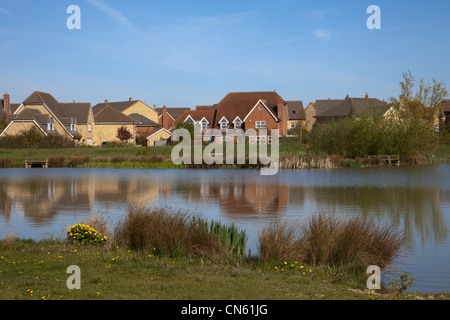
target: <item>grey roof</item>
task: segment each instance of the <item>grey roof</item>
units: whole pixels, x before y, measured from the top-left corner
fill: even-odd
[[[144,116],[140,114],[134,113],[127,116],[137,121],[136,126],[145,126],[154,127],[158,126],[158,124]]]
[[[304,110],[302,101],[286,101],[286,103],[288,111],[288,120],[306,120],[306,118]]]
[[[391,107],[387,103],[374,98],[348,98],[350,99],[336,100],[317,100],[316,105],[317,111],[316,118],[323,118],[344,117],[349,115],[353,113],[357,115],[361,115],[365,111],[368,115],[383,114]],[[320,111],[317,107],[320,104]]]
[[[138,122],[138,121],[124,114],[118,110],[114,108],[109,105],[103,105],[105,106],[95,108],[94,113],[94,119],[95,123],[114,123],[133,124]]]
[[[122,112],[140,100],[127,100],[129,101],[112,102],[108,102],[96,104],[93,108],[101,108],[107,105],[108,105],[121,112]]]
[[[45,104],[56,117],[60,120],[64,118],[75,118],[78,123],[87,123],[88,118],[91,107],[91,103],[59,103],[51,94],[39,91],[35,91],[26,99],[23,102],[24,105],[31,104]],[[15,110],[17,110],[18,106],[17,107]]]

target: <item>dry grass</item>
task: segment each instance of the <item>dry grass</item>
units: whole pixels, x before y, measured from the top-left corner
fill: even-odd
[[[11,233],[9,232],[7,232],[6,236],[2,244],[4,248],[9,248],[14,245],[15,241],[16,243],[17,236],[17,232],[15,231]]]
[[[304,254],[301,245],[300,237],[299,239],[298,225],[286,222],[278,221],[273,223],[272,223],[262,229],[258,234],[260,258],[264,263],[285,261],[286,260],[300,260]]]
[[[141,205],[131,205],[127,216],[119,223],[115,229],[115,239],[118,243],[122,244],[131,249],[144,251],[157,255],[175,257],[179,256],[198,257],[213,257],[225,253],[224,247],[220,245],[217,237],[212,237],[208,231],[208,223],[204,220],[195,215],[190,214],[184,211],[167,208],[148,209]]]
[[[378,225],[371,219],[359,216],[349,217],[338,216],[333,214],[320,213],[317,215],[311,216],[307,224],[303,227],[302,232],[303,241],[306,253],[305,259],[313,264],[326,265],[340,265],[353,264],[365,266],[374,264],[383,269],[392,262],[399,252],[404,242],[403,236],[388,225]]]
[[[346,217],[323,213],[319,213],[310,217],[306,223],[302,225],[283,222],[277,222],[263,229],[259,237],[259,243],[260,255],[264,262],[270,261],[274,262],[284,260],[299,260],[312,265],[347,266],[351,265],[359,269],[372,265],[376,265],[383,269],[394,261],[404,244],[405,237],[388,225],[379,226],[371,219],[358,216],[352,217]]]

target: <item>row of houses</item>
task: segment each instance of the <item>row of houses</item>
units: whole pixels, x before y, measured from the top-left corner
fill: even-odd
[[[0,100],[0,118],[5,122],[5,128],[0,134],[0,138],[5,135],[14,135],[36,126],[45,136],[60,135],[73,140],[75,144],[84,144],[92,146],[98,146],[105,142],[118,141],[117,132],[119,128],[124,127],[131,133],[131,138],[126,142],[131,144],[142,143],[149,146],[157,145],[169,139],[177,123],[190,123],[199,125],[203,133],[216,129],[223,137],[236,135],[243,130],[254,129],[255,135],[249,137],[249,141],[270,142],[270,136],[259,132],[269,132],[273,129],[278,129],[281,137],[287,136],[293,128],[305,128],[310,130],[316,122],[320,123],[352,115],[369,114],[380,114],[386,117],[392,116],[396,111],[394,106],[384,101],[366,95],[362,98],[327,99],[310,102],[305,109],[301,100],[285,100],[275,91],[247,92],[229,92],[219,103],[208,105],[200,105],[190,108],[151,107],[142,101],[131,98],[125,101],[104,101],[93,106],[89,103],[72,102],[68,103],[60,103],[49,93],[35,91],[21,103],[10,103],[10,95],[6,92]],[[450,100],[443,100],[440,105],[440,121],[444,121],[448,127],[450,111]],[[219,137],[218,141],[221,142],[223,138]]]

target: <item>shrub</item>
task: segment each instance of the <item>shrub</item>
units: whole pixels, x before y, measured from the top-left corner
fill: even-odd
[[[51,136],[46,136],[37,128],[34,127],[27,130],[22,130],[19,134],[12,136],[6,135],[0,138],[0,148],[10,149],[33,148],[74,148],[74,142],[69,138],[57,135]]]
[[[438,136],[427,122],[415,117],[403,118],[401,120],[387,119],[381,116],[370,117],[363,115],[358,118],[350,117],[315,126],[308,137],[313,153],[330,155],[335,154],[350,158],[365,157],[369,155],[397,154],[401,156],[423,155],[430,152],[437,146],[439,141]]]
[[[81,244],[102,244],[107,241],[107,237],[100,234],[96,230],[89,226],[84,224],[76,224],[68,228],[67,235],[67,239],[69,242]]]

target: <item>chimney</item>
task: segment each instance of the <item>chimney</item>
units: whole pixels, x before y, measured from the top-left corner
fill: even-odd
[[[366,93],[365,96],[366,99],[368,99],[368,93]]]
[[[3,104],[5,105],[3,105],[5,113],[5,119],[6,121],[11,113],[10,101],[10,97],[8,93],[6,92],[4,95],[4,99]]]
[[[131,96],[129,99],[130,102],[134,100],[133,99]]]
[[[105,104],[109,103],[108,102],[107,98],[106,100],[105,98]]]
[[[167,129],[169,129],[170,126],[168,122],[169,118],[167,114],[167,108],[164,104],[163,108],[161,120],[161,124],[162,128]]]
[[[287,120],[288,122],[287,114],[287,110],[285,102],[283,99],[278,99],[277,102],[277,108],[278,116],[280,120],[279,128],[279,132],[280,136],[284,136],[287,135]]]
[[[404,110],[405,104],[405,95],[401,94],[399,98],[399,108],[400,110]]]

